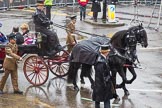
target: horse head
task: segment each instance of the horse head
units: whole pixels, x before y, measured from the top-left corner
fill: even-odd
[[[130,35],[129,40],[129,41],[134,43],[137,42],[135,43],[140,43],[142,47],[147,47],[148,45],[147,33],[146,32],[141,23],[140,25],[136,26],[134,26],[128,29],[129,33],[129,37]],[[134,38],[132,37],[135,36]]]

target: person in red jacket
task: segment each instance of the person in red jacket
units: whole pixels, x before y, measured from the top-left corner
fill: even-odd
[[[89,0],[78,0],[78,2],[80,6],[79,9],[80,7],[80,19],[81,21],[83,17],[83,20],[85,20],[86,14],[86,6]]]

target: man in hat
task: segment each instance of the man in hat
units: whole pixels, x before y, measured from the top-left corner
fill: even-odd
[[[9,38],[9,43],[6,45],[5,50],[6,56],[4,60],[3,66],[4,70],[4,75],[3,75],[1,80],[0,83],[0,94],[3,94],[3,90],[7,79],[9,75],[10,73],[11,75],[11,79],[13,87],[14,93],[17,94],[23,94],[23,92],[19,90],[18,85],[18,78],[17,67],[18,69],[17,64],[17,60],[22,60],[22,58],[21,57],[17,55],[18,48],[16,42],[16,37],[13,33],[13,35],[11,35],[7,38]]]
[[[100,102],[104,102],[104,108],[111,108],[110,105],[110,99],[114,98],[113,97],[112,88],[111,76],[110,73],[110,69],[108,63],[107,57],[110,51],[110,49],[108,45],[102,45],[101,48],[99,56],[98,56],[96,64],[94,65],[95,73],[95,83],[94,85],[92,98],[95,102],[95,108],[100,108]]]
[[[35,26],[35,31],[38,32],[45,34],[47,37],[47,52],[46,50],[47,55],[52,56],[54,55],[61,50],[62,50],[62,46],[61,46],[57,35],[56,32],[50,30],[49,27],[49,26],[54,23],[48,19],[44,12],[44,0],[38,0],[37,3],[37,5],[35,13],[33,15],[33,19]]]
[[[76,19],[76,15],[71,15],[70,17],[71,21],[67,24],[67,28],[66,32],[67,32],[66,44],[68,44],[67,48],[68,46],[68,51],[69,53],[73,50],[72,49],[77,42],[76,43],[75,35],[77,35],[73,33],[75,33],[75,27]]]
[[[100,1],[102,0],[91,0],[92,2],[92,6],[91,10],[93,13],[93,18],[94,22],[97,22],[98,14],[98,12],[101,12],[101,8]]]

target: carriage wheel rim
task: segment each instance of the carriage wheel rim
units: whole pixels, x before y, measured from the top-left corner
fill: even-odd
[[[43,60],[36,56],[31,56],[29,57],[28,57],[24,63],[24,67],[23,70],[24,68],[24,73],[26,78],[32,85],[39,86],[44,84],[47,80],[49,75],[48,68],[44,62]],[[34,60],[36,61],[31,61]]]
[[[51,60],[48,60],[48,66],[51,72],[58,77],[63,77],[67,75],[68,74],[69,60],[68,61],[69,53],[67,51],[63,50],[62,53],[57,53],[61,55],[57,56],[59,57],[59,59],[55,58]]]

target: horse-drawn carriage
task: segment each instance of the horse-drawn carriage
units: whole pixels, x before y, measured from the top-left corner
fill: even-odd
[[[29,54],[31,55],[27,57],[24,62],[23,68],[24,74],[26,78],[32,85],[37,86],[43,85],[47,80],[49,75],[49,71],[50,71],[55,75],[58,77],[62,77],[67,75],[68,66],[69,60],[69,53],[63,49],[64,50],[59,51],[54,55],[51,57],[47,56],[44,49],[46,46],[43,39],[43,35],[39,35],[41,34],[37,35],[36,36],[36,42],[35,44],[25,45],[18,45],[18,50],[19,48],[18,55],[21,55],[19,56],[24,57]],[[5,45],[0,44],[0,63],[2,64],[5,57]]]

